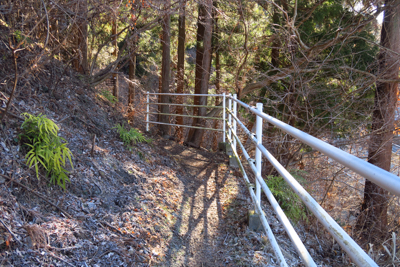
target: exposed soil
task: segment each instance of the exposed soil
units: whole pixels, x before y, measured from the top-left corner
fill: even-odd
[[[15,117],[9,117],[6,123],[1,125],[0,148],[0,219],[0,266],[7,266],[192,266],[237,266],[274,265],[275,259],[262,235],[247,230],[246,215],[250,204],[244,186],[236,176],[238,173],[227,166],[227,158],[222,154],[189,148],[154,135],[148,136],[154,140],[149,144],[136,144],[129,150],[121,143],[113,125],[132,119],[123,104],[127,88],[122,82],[120,103],[112,105],[101,94],[102,88],[91,89],[86,87],[73,72],[67,77],[55,81],[58,85],[56,91],[42,91],[43,84],[52,88],[45,69],[35,80],[35,86],[20,88],[10,112],[18,115],[24,112],[35,114],[43,113],[60,127],[60,135],[69,142],[68,146],[74,155],[74,168],[68,166],[70,180],[65,191],[54,185],[49,186],[49,180],[42,171],[38,181],[34,170],[27,167],[24,157],[26,150],[17,138],[22,121]],[[142,89],[136,92],[135,127],[143,130],[144,94]],[[55,63],[46,67],[56,73],[59,66]],[[96,135],[93,156],[91,155],[93,135]],[[7,90],[2,97],[2,105],[6,103]],[[298,260],[294,255],[292,265],[297,265]]]

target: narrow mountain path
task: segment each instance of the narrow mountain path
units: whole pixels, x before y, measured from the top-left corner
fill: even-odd
[[[227,157],[221,153],[212,153],[207,151],[184,147],[168,140],[158,146],[164,150],[168,151],[186,173],[181,180],[181,188],[175,188],[182,191],[182,200],[177,211],[177,219],[172,230],[173,234],[168,243],[164,266],[225,266],[258,265],[253,259],[255,250],[264,248],[264,244],[256,241],[261,237],[254,237],[252,241],[250,235],[258,235],[247,231],[249,238],[242,238],[242,234],[246,232],[246,213],[249,203],[245,188],[233,171],[227,165]],[[259,264],[267,267],[266,257],[260,257]],[[237,251],[236,248],[242,248],[244,251]],[[249,248],[252,252],[247,251]],[[247,263],[244,261],[252,261]]]

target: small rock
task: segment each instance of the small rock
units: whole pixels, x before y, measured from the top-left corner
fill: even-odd
[[[0,142],[0,144],[6,152],[9,152],[10,151],[6,146],[4,142]]]
[[[92,210],[96,209],[96,204],[92,202],[88,202],[87,205],[89,210],[92,211]]]
[[[263,243],[264,244],[266,245],[269,244],[269,241],[267,236],[263,236],[262,235],[261,240]]]

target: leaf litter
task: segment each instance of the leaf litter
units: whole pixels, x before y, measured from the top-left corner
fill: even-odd
[[[18,141],[21,121],[10,117],[7,124],[2,126],[0,138],[0,217],[4,225],[0,225],[0,266],[277,266],[277,261],[264,234],[249,231],[247,227],[247,211],[252,208],[246,187],[236,171],[228,167],[228,159],[223,154],[189,148],[155,135],[153,130],[145,136],[154,139],[150,144],[136,144],[131,151],[124,146],[113,127],[118,123],[126,122],[128,113],[124,106],[128,86],[121,81],[121,102],[112,104],[97,96],[103,88],[89,88],[82,84],[77,77],[72,75],[59,84],[57,98],[32,86],[29,92],[20,92],[11,110],[13,113],[24,112],[35,114],[43,113],[60,127],[60,135],[67,140],[74,157],[74,169],[68,168],[70,181],[65,191],[54,186],[48,187],[49,178],[42,175],[36,180],[34,170],[27,168],[23,149]],[[290,266],[303,266],[289,239],[264,200],[264,210]],[[145,109],[145,91],[155,89],[139,87],[137,91],[133,126],[143,131],[145,127],[143,122]],[[318,256],[321,252],[315,242],[309,245],[315,248],[312,256]],[[321,266],[335,266],[324,264],[326,258],[316,257]],[[309,234],[303,231],[300,238],[312,240]],[[46,68],[58,68],[53,65]]]

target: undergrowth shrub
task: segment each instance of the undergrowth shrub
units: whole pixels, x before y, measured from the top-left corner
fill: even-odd
[[[111,104],[116,104],[114,103],[118,102],[117,96],[116,98],[110,91],[109,91],[105,89],[101,91],[100,95],[107,99]]]
[[[73,169],[73,166],[71,157],[73,156],[67,145],[68,144],[64,138],[58,136],[59,127],[51,120],[44,115],[40,114],[37,116],[27,113],[23,113],[22,115],[25,119],[21,127],[23,132],[20,136],[22,143],[27,146],[29,150],[26,155],[27,165],[30,167],[34,166],[38,180],[40,167],[45,168],[47,175],[51,178],[50,183],[59,185],[65,190],[66,181],[70,181],[67,175],[68,171],[65,168],[67,158]]]
[[[133,144],[145,142],[150,144],[151,140],[152,139],[144,137],[142,133],[140,133],[137,129],[131,128],[128,130],[123,126],[125,125],[118,124],[112,128],[117,129],[117,130],[121,139],[128,148],[131,149],[131,145]]]
[[[307,215],[305,207],[301,200],[285,181],[282,177],[278,176],[267,176],[266,183],[287,217],[291,219],[295,223],[301,220],[307,220]]]

